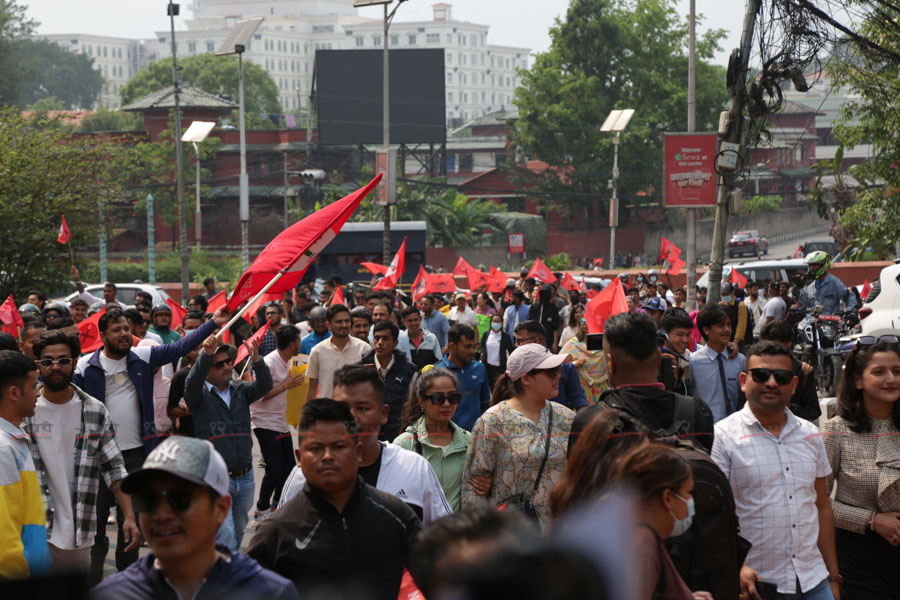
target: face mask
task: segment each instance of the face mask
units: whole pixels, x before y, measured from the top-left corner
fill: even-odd
[[[498,331],[501,329],[502,325],[501,323],[493,322],[491,324],[491,329],[494,331]]]
[[[690,529],[695,512],[694,498],[690,497],[687,501],[673,492],[674,495],[681,500],[686,503],[688,511],[686,517],[679,520],[670,510],[669,512],[675,521],[674,527],[669,537],[675,537],[683,535]]]
[[[721,301],[725,303],[730,303],[732,299],[732,296],[730,295],[722,295],[721,297]]]

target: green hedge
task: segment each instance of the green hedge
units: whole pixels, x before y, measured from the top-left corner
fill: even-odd
[[[190,280],[200,284],[206,277],[212,277],[219,281],[237,281],[242,271],[240,256],[212,256],[208,252],[192,250],[189,263]],[[148,260],[145,258],[138,261],[109,261],[107,265],[108,280],[120,283],[127,283],[138,279],[146,283],[149,282],[149,273]],[[156,282],[177,282],[181,280],[181,259],[178,253],[162,253],[156,257]],[[85,282],[100,282],[99,260],[93,259],[88,263],[80,265],[81,277]]]

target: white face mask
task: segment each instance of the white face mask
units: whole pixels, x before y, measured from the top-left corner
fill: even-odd
[[[669,537],[675,537],[683,535],[690,529],[695,512],[695,506],[693,496],[686,500],[673,492],[673,494],[687,505],[688,512],[685,518],[679,520],[670,510],[669,512],[675,521],[674,527]]]
[[[721,297],[721,301],[725,303],[730,303],[732,299],[732,296],[730,295],[722,295]]]
[[[491,324],[491,329],[494,331],[498,331],[501,329],[502,325],[501,323],[493,322]]]

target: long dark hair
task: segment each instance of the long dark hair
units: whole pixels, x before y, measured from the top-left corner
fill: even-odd
[[[866,368],[875,354],[881,352],[893,352],[900,357],[900,349],[897,345],[879,341],[874,345],[855,348],[847,357],[845,364],[839,391],[837,412],[840,417],[847,421],[851,430],[856,433],[867,433],[872,431],[872,421],[865,409],[862,390],[856,388],[856,382],[857,378],[861,379]],[[892,419],[896,427],[900,430],[900,399],[894,403],[892,411]]]
[[[424,411],[417,400],[429,392],[431,387],[437,379],[446,378],[453,382],[454,387],[458,388],[458,378],[450,371],[440,367],[432,367],[416,375],[410,387],[410,394],[402,409],[400,432],[406,431],[410,424],[414,423],[424,416]]]
[[[506,373],[503,373],[497,380],[494,387],[491,398],[491,406],[494,406],[505,400],[512,398],[514,395],[524,393],[524,388],[520,379],[512,381]]]

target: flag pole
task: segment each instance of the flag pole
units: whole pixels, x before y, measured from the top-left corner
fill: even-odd
[[[72,266],[76,266],[75,265],[74,253],[71,244],[69,240],[67,240],[66,243],[70,253],[71,262]]]
[[[217,339],[221,339],[225,331],[227,330],[260,298],[278,281],[283,277],[286,272],[284,269],[276,274],[257,294],[247,301],[244,307],[238,311],[236,313],[219,331],[216,335]]]

